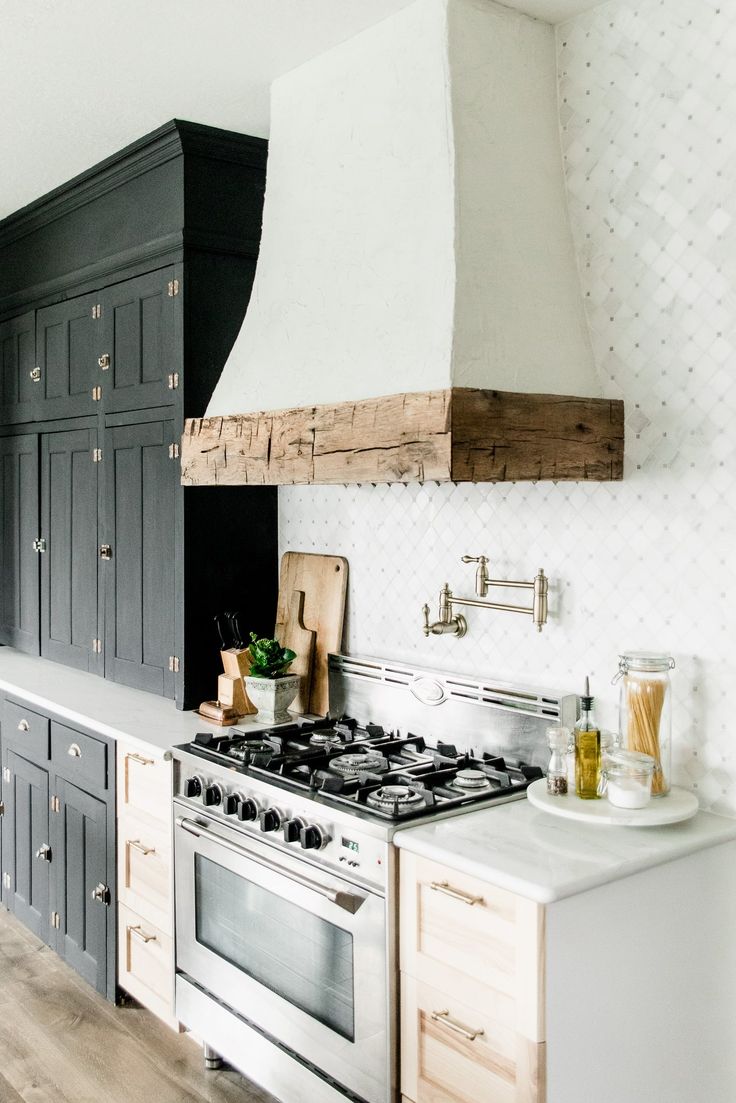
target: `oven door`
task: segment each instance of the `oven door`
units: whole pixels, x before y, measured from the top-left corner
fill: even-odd
[[[177,815],[175,822],[176,932],[176,968],[267,1034],[370,1103],[385,1103],[389,1096],[387,942],[384,898],[346,882],[336,875],[198,814],[196,818]]]

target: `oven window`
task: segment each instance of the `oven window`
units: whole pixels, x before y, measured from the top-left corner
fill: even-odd
[[[354,1042],[353,936],[346,931],[200,855],[195,855],[196,927],[197,941],[291,1003],[349,1040]]]

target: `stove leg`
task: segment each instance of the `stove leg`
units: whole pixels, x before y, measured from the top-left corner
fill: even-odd
[[[212,1047],[205,1043],[204,1042],[203,1049],[204,1064],[206,1070],[219,1070],[222,1066],[222,1059]]]

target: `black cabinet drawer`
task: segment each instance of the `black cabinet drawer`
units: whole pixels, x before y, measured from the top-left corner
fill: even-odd
[[[108,769],[107,755],[108,751],[106,743],[80,732],[52,721],[51,728],[51,752],[52,764],[57,775],[72,782],[81,788],[93,792],[103,792],[107,789]]]
[[[27,759],[34,761],[47,761],[49,757],[49,719],[29,709],[24,705],[6,699],[5,706],[3,732],[3,739],[6,744],[19,752]]]

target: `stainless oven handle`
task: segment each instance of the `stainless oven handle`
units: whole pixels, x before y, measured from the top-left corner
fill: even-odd
[[[326,887],[313,880],[291,870],[286,871],[280,866],[261,856],[255,857],[249,850],[230,841],[196,821],[183,817],[177,817],[176,824],[191,835],[212,840],[240,857],[244,857],[269,870],[285,877],[305,888],[312,890],[348,912],[355,914],[364,902],[364,897],[343,891]]]

